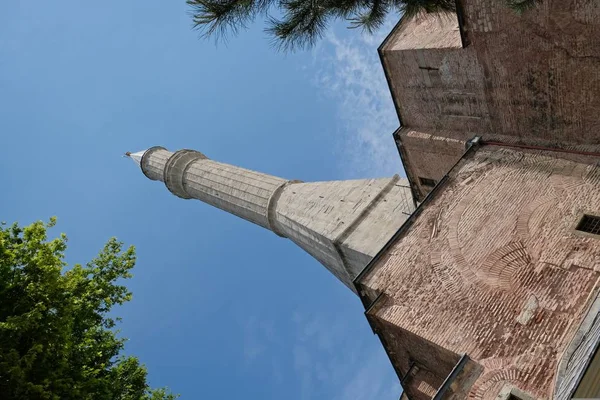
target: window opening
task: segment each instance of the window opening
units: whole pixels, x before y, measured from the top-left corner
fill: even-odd
[[[419,181],[421,185],[431,187],[435,187],[436,185],[436,181],[432,179],[427,178],[419,177]]]
[[[584,214],[577,226],[575,230],[588,233],[595,235],[600,235],[600,217],[591,215]]]

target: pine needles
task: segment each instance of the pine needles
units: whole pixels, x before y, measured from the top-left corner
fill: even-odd
[[[506,0],[508,7],[510,8],[518,14],[520,15],[529,10],[535,7],[540,1],[541,0]]]
[[[389,12],[398,12],[409,18],[422,13],[435,13],[442,14],[456,11],[456,0],[186,0],[191,9],[194,27],[201,31],[203,37],[214,37],[218,40],[227,38],[227,34],[237,34],[239,30],[244,29],[259,16],[263,16],[267,21],[266,31],[272,39],[272,43],[278,50],[289,51],[312,47],[324,34],[330,22],[336,19],[342,19],[350,22],[350,28],[360,28],[370,34],[381,27]],[[520,14],[534,7],[540,0],[505,0],[510,8]],[[270,16],[270,11],[275,11],[280,18]]]

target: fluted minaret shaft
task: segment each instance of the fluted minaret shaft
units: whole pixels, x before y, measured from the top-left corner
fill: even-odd
[[[413,211],[413,204],[407,180],[395,176],[391,178],[307,183],[292,181],[211,160],[201,153],[193,150],[183,150],[171,152],[162,147],[152,147],[144,152],[127,155],[139,163],[144,174],[150,179],[162,181],[173,194],[184,199],[197,199],[261,226],[293,241],[319,261],[348,287],[354,291],[353,280]]]
[[[225,164],[211,160],[199,152],[191,150],[181,150],[174,153],[160,147],[154,147],[147,150],[142,157],[141,164],[142,171],[150,179],[162,181],[173,194],[185,199],[195,198],[268,229],[278,231],[269,220],[269,202],[288,181],[284,179]]]

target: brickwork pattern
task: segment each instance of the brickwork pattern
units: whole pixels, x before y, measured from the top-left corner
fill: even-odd
[[[484,72],[477,60],[473,49],[452,48],[430,49],[418,49],[383,52],[383,64],[390,78],[392,95],[396,100],[398,111],[402,125],[424,131],[445,130],[456,130],[472,132],[474,134],[491,131],[490,117],[484,84]]]
[[[442,150],[425,137],[466,140],[476,135],[490,141],[501,137],[507,142],[600,152],[600,120],[597,116],[600,109],[600,3],[594,0],[545,0],[520,16],[499,0],[460,0],[466,49],[457,45],[460,41],[457,18],[450,24],[446,16],[425,15],[409,20],[402,20],[380,48],[382,62],[401,123],[405,130],[422,133],[420,139],[406,134],[400,135],[397,142],[403,152],[407,175],[418,199],[422,200],[432,188],[419,185],[419,176],[439,180],[460,157],[450,143],[447,150]]]
[[[473,49],[486,77],[485,90],[493,133],[517,136],[521,138],[536,137],[560,143],[600,144],[600,121],[597,117],[600,105],[600,3],[593,0],[545,0],[536,7],[520,16],[496,0],[461,0],[464,11],[464,29],[472,44]]]
[[[556,153],[518,151],[489,146],[482,148],[461,162],[452,172],[441,193],[428,204],[405,235],[393,245],[389,252],[360,282],[371,293],[383,293],[387,299],[385,305],[374,310],[371,318],[378,323],[395,367],[401,375],[406,373],[408,366],[407,352],[424,340],[457,355],[466,353],[483,367],[483,372],[470,391],[469,397],[475,399],[493,399],[503,383],[510,383],[540,398],[549,398],[552,393],[558,362],[589,306],[589,296],[597,285],[600,274],[600,239],[577,235],[572,229],[583,212],[600,208],[599,168],[590,157],[579,157],[581,162],[557,158]],[[447,368],[437,368],[441,376],[449,372]],[[425,351],[418,357],[430,357]],[[429,365],[432,361],[417,360]]]
[[[417,18],[402,21],[402,24],[396,29],[392,38],[389,44],[389,48],[395,50],[413,50],[417,48],[423,49],[458,48],[462,47],[459,28],[456,15],[449,13],[435,15],[431,14],[420,16]]]
[[[598,112],[600,108],[600,29],[600,4],[593,0],[545,0],[536,8],[520,16],[500,2],[493,0],[460,0],[464,11],[464,31],[470,44],[467,48],[431,47],[428,40],[418,37],[406,40],[404,24],[421,31],[434,26],[438,31],[437,36],[459,37],[459,33],[448,25],[438,23],[439,17],[428,15],[402,22],[383,45],[381,50],[384,69],[389,77],[391,91],[397,105],[402,125],[422,131],[448,130],[465,131],[475,134],[497,134],[517,137],[525,143],[531,138],[543,139],[561,146],[568,144],[600,144]]]
[[[404,156],[407,161],[406,168],[407,175],[418,192],[418,200],[421,201],[432,188],[421,183],[419,178],[427,178],[439,182],[442,178],[459,159],[464,154],[467,141],[473,138],[473,134],[467,131],[460,131],[456,132],[452,131],[444,130],[432,132],[424,132],[409,128],[402,128],[397,135],[404,152]]]

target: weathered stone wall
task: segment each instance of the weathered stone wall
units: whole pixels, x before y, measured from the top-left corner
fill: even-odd
[[[460,46],[456,16],[452,25],[444,21],[449,17],[423,16],[401,22],[381,48],[382,59],[403,126],[423,131],[441,130],[460,130],[478,134],[489,133],[519,137],[525,144],[529,138],[546,140],[559,146],[566,144],[600,144],[600,121],[597,117],[600,106],[600,3],[593,0],[544,0],[539,6],[519,16],[501,1],[491,0],[461,0],[464,20],[463,30],[470,44],[465,49]],[[435,32],[434,37],[455,37],[452,47],[447,40],[429,40],[423,35],[406,35],[408,29]]]
[[[600,150],[600,4],[594,0],[545,0],[520,16],[499,0],[460,0],[464,45],[460,37],[458,19],[446,16],[426,15],[400,22],[380,48],[381,59],[404,131],[396,140],[404,155],[407,173],[418,199],[422,200],[431,189],[420,185],[418,178],[438,179],[461,157],[451,144],[446,150],[432,145],[430,138],[443,138],[466,140],[478,135],[489,141],[501,138],[508,142],[551,147]],[[409,135],[409,131],[420,132],[421,140]]]
[[[472,49],[462,49],[456,16],[445,16],[424,15],[412,20],[404,20],[382,47],[382,62],[388,78],[401,122],[403,126],[423,130],[462,130],[474,132],[472,136],[490,129],[487,101],[484,91],[484,75]],[[435,32],[447,40],[432,41],[424,35],[409,35],[405,33],[411,29],[416,31]]]
[[[460,158],[465,153],[467,141],[473,138],[472,132],[464,131],[451,131],[445,130],[429,132],[422,132],[407,127],[400,129],[396,136],[397,145],[402,147],[403,156],[406,161],[406,173],[416,190],[417,201],[422,201],[426,195],[431,191],[433,187],[422,183],[420,178],[427,178],[439,182],[443,177]]]
[[[527,152],[491,146],[485,146],[468,154],[451,172],[438,193],[425,204],[415,221],[361,279],[360,284],[373,302],[375,294],[382,293],[383,304],[370,310],[369,320],[378,321],[379,333],[399,374],[405,375],[411,359],[425,368],[431,364],[427,350],[406,356],[408,348],[419,348],[416,342],[431,343],[455,355],[466,353],[483,368],[482,372],[470,391],[469,398],[493,400],[504,383],[510,383],[538,398],[551,398],[559,361],[579,326],[597,290],[600,273],[600,239],[578,234],[573,229],[583,213],[600,213],[600,167],[592,157],[570,155],[571,160],[561,159],[561,153],[532,151]],[[448,370],[448,365],[432,375],[430,386],[435,386]],[[419,392],[411,386],[408,391]]]
[[[421,184],[420,178],[427,178],[439,181],[459,160],[466,150],[467,142],[474,138],[471,132],[442,130],[425,132],[405,127],[398,130],[395,136],[397,145],[401,150],[405,163],[405,170],[412,186],[416,191],[415,195],[418,201],[422,201],[433,188]],[[478,136],[483,141],[517,145],[523,143],[518,137],[489,133]],[[600,145],[570,144],[565,144],[563,148],[576,152],[591,152],[600,153]],[[546,148],[551,148],[555,145],[547,140],[531,138],[527,141],[528,145]],[[568,153],[561,156],[567,159],[577,159],[577,155],[571,157]]]
[[[352,281],[391,237],[407,218],[414,208],[407,180],[396,177],[391,178],[305,183],[298,183],[284,188],[276,204],[276,228],[323,264],[350,288],[354,289]]]
[[[384,344],[391,357],[391,361],[396,371],[401,371],[403,389],[409,396],[411,400],[428,400],[432,398],[460,358],[459,355],[421,337],[417,336],[413,332],[376,317],[377,312],[371,310],[369,314],[371,325],[380,336],[385,338]],[[386,301],[383,301],[379,307],[386,307]]]
[[[464,11],[464,31],[472,44],[465,50],[473,50],[485,76],[484,89],[490,115],[491,131],[498,134],[517,136],[525,141],[530,137],[548,140],[557,143],[600,144],[600,120],[598,116],[600,109],[600,16],[600,3],[595,0],[545,0],[533,9],[520,16],[505,6],[504,1],[490,0],[461,0]]]

